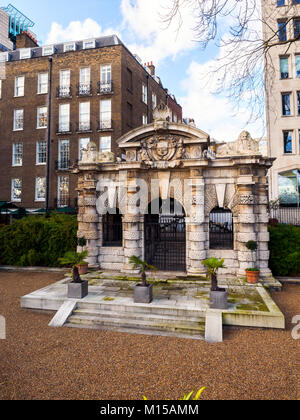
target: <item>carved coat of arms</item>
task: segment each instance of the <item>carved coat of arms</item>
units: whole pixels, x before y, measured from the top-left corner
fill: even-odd
[[[181,160],[184,156],[184,143],[182,138],[177,139],[177,138],[170,136],[157,136],[146,139],[140,143],[142,147],[139,155],[141,161],[148,166],[152,168],[157,168],[161,169],[168,168],[173,168],[177,167],[181,165]]]

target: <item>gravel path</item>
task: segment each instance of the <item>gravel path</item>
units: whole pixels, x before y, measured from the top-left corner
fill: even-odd
[[[274,293],[273,298],[287,317],[287,331],[244,329],[225,330],[225,343],[211,346],[201,341],[126,334],[89,330],[61,328],[53,329],[47,326],[53,315],[20,309],[19,301],[21,296],[59,280],[62,274],[36,273],[12,273],[0,272],[0,314],[7,318],[7,340],[0,342],[0,399],[88,399],[99,400],[141,399],[144,394],[150,399],[181,398],[184,393],[204,386],[208,386],[204,399],[300,399],[300,340],[296,341],[291,338],[291,320],[293,316],[300,313],[300,285],[286,285],[282,293]]]

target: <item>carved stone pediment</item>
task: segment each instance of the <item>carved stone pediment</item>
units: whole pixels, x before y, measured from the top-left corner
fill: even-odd
[[[252,139],[250,133],[244,130],[240,135],[237,141],[223,145],[218,147],[217,152],[217,156],[233,156],[242,155],[240,156],[247,155],[259,155],[261,154],[259,150],[259,144],[256,140]]]
[[[181,161],[184,157],[185,151],[184,146],[184,142],[182,138],[178,138],[171,136],[158,136],[151,137],[141,142],[141,149],[139,153],[139,160],[149,167],[162,169],[163,168],[173,168],[181,166]]]

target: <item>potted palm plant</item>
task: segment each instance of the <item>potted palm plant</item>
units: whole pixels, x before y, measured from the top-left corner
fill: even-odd
[[[59,259],[61,265],[68,266],[72,266],[72,275],[73,281],[68,284],[68,298],[75,299],[82,299],[88,295],[88,281],[80,279],[79,267],[85,263],[85,259],[88,255],[88,251],[84,251],[80,253],[73,251],[68,251],[64,257]]]
[[[255,268],[250,268],[246,269],[246,272],[247,282],[251,284],[257,284],[259,281],[260,270],[258,268],[254,267]],[[253,254],[257,251],[258,247],[258,245],[256,241],[248,241],[246,244],[247,249],[253,253]]]
[[[224,265],[224,259],[220,260],[216,258],[211,258],[201,262],[207,269],[207,278],[211,281],[210,304],[210,309],[228,309],[228,290],[224,289],[218,287],[217,273],[220,268],[226,268]]]
[[[135,269],[141,269],[142,273],[141,275],[142,283],[135,286],[134,291],[134,303],[151,303],[153,300],[153,285],[147,283],[146,270],[157,270],[155,267],[142,260],[139,257],[133,256],[130,259],[130,264],[132,264]]]

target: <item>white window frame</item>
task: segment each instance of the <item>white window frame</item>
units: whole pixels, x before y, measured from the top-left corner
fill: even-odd
[[[99,142],[99,149],[100,153],[109,152],[111,152],[112,141],[112,137],[110,136],[101,136]],[[109,147],[104,148],[102,147],[102,143],[104,139],[109,140],[108,143],[109,141]]]
[[[48,110],[47,106],[37,107],[37,129],[43,129],[47,128],[48,124]],[[46,114],[45,120],[46,118],[46,124],[44,125],[40,125],[41,119],[41,114],[42,116],[41,110],[45,110],[47,111],[43,114]]]
[[[143,114],[142,117],[142,125],[148,125],[148,116],[145,114]]]
[[[47,142],[44,140],[40,140],[42,141],[37,141],[36,146],[36,165],[38,166],[42,166],[46,165],[47,161]],[[43,142],[45,145],[45,155],[46,157],[45,162],[41,162],[39,161],[39,157],[41,153],[40,152],[40,146]]]
[[[31,58],[32,51],[31,48],[23,48],[19,50],[19,56],[20,60],[27,59]]]
[[[78,148],[78,158],[80,162],[82,159],[82,150],[85,149],[90,141],[90,138],[88,137],[86,138],[81,138],[79,139]],[[83,140],[86,143],[84,144],[83,145]]]
[[[36,177],[35,182],[35,202],[45,202],[46,200],[46,177]],[[39,197],[38,194],[39,191],[38,186],[38,181],[40,180],[44,180],[45,188],[45,196],[43,197]]]
[[[42,49],[42,55],[45,56],[49,56],[53,55],[55,51],[54,49],[54,45],[50,45],[48,46],[44,46]]]
[[[67,204],[63,204],[59,203],[62,201],[62,192],[61,189],[62,182],[65,182],[65,184],[67,184],[68,188],[68,192],[66,196],[67,197],[63,197],[64,198],[68,199],[66,200],[68,201],[70,197],[70,179],[68,175],[60,175],[62,176],[58,176],[57,191],[57,196],[58,202],[57,204],[59,208],[62,208],[68,205]],[[64,181],[68,181],[66,182]]]
[[[157,106],[157,95],[154,93],[152,93],[152,108],[154,111]]]
[[[0,99],[2,99],[2,80],[0,80]]]
[[[22,180],[21,178],[13,178],[11,181],[11,201],[14,202],[22,202]],[[15,186],[15,181],[20,181],[20,188],[21,192],[20,196],[21,198],[15,198],[14,194]]]
[[[15,167],[22,167],[23,165],[23,143],[13,143],[12,148],[12,166]],[[19,152],[17,153],[21,155],[20,161],[22,162],[18,163],[16,162],[17,152],[16,148],[18,147],[16,146],[21,146],[21,153]]]
[[[76,51],[76,43],[74,42],[68,42],[70,43],[65,43],[64,46],[64,52],[67,52]]]
[[[83,102],[79,103],[79,129],[82,130],[90,130],[91,112],[90,113],[91,107],[91,103],[89,102]]]
[[[59,107],[59,128],[60,132],[69,132],[70,128],[70,104],[60,104]],[[61,110],[64,109],[68,110],[65,115],[64,115]],[[67,126],[67,129],[62,130],[62,127],[65,125],[66,128]],[[63,120],[65,119],[66,121]]]
[[[70,140],[68,139],[60,139],[58,143],[58,157],[59,169],[62,170],[67,170],[69,169],[70,153]],[[62,165],[62,163],[67,163],[66,165]],[[67,146],[65,149],[64,146],[67,145]],[[67,150],[67,155],[66,153]]]
[[[84,51],[86,49],[92,49],[96,47],[96,40],[94,39],[90,39],[88,40],[84,40],[83,43],[83,47]],[[87,46],[88,44],[92,44],[92,46]]]
[[[41,95],[44,94],[48,94],[48,90],[49,80],[48,81],[49,76],[48,72],[43,72],[45,73],[39,73],[38,76],[38,88],[37,93]],[[47,80],[47,84],[46,82],[42,82],[41,79],[42,77],[40,76],[44,76],[46,75]],[[42,91],[42,86],[46,86],[46,90],[44,91]]]
[[[25,91],[25,76],[16,76],[15,79],[15,86],[14,97],[24,97]],[[18,83],[21,81],[22,81],[23,79],[23,84]],[[21,91],[21,93],[18,92]]]
[[[13,131],[23,131],[24,129],[24,109],[16,109],[14,110],[13,127]],[[16,114],[18,111],[22,111],[22,128],[16,128]]]
[[[104,128],[111,129],[112,113],[112,100],[110,99],[105,99],[100,101],[100,124],[104,124],[108,122],[107,127],[102,127]],[[103,112],[103,105],[110,103],[109,111],[105,109]],[[109,124],[109,128],[108,126]]]
[[[142,100],[147,106],[148,102],[148,89],[146,84],[144,82],[142,85]]]
[[[66,87],[64,88],[70,87],[71,81],[71,70],[69,69],[63,69],[65,70],[60,70],[60,87]],[[68,74],[68,77],[66,78],[63,77],[64,74]],[[66,83],[65,81],[66,79]]]

